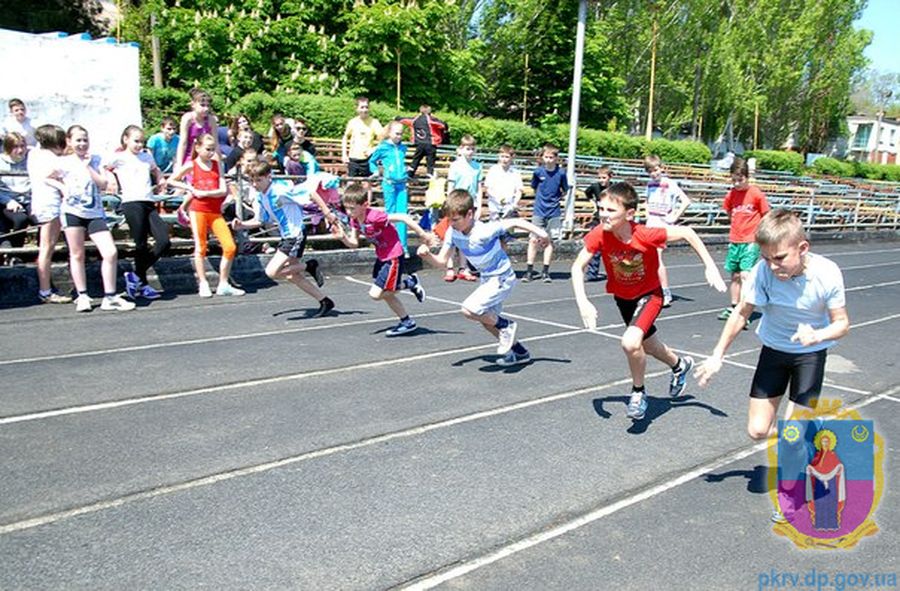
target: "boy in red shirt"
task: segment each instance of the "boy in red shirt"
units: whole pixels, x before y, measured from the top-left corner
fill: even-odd
[[[718,315],[718,319],[727,320],[740,300],[742,286],[760,255],[760,248],[755,239],[756,231],[761,219],[771,209],[765,196],[759,188],[749,184],[749,166],[743,158],[735,158],[730,168],[733,187],[724,199],[723,206],[730,218],[729,246],[724,267],[726,272],[731,274],[730,298],[731,304]],[[749,327],[749,321],[744,328]]]
[[[644,418],[647,407],[644,379],[647,353],[673,369],[668,395],[676,398],[684,393],[687,377],[694,365],[693,359],[677,355],[659,339],[654,323],[663,306],[663,295],[658,272],[660,250],[669,242],[686,240],[705,264],[705,275],[708,283],[722,293],[726,288],[714,261],[705,246],[693,230],[683,225],[651,228],[633,222],[638,204],[638,195],[630,184],[622,182],[612,184],[602,193],[599,208],[600,224],[585,237],[585,244],[572,266],[572,282],[580,314],[586,328],[595,329],[597,325],[597,310],[589,301],[585,291],[584,271],[595,253],[601,252],[607,275],[607,291],[613,295],[626,326],[621,342],[632,375],[633,387],[626,415],[634,421]]]

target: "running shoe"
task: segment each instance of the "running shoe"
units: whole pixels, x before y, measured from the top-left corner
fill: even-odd
[[[542,273],[541,278],[541,280],[545,283],[552,283],[552,279],[549,273]]]
[[[216,291],[216,296],[241,296],[245,295],[245,291],[239,288],[235,287],[231,285],[227,282],[223,282],[218,285]]]
[[[445,273],[444,277],[444,281],[449,282],[454,282],[457,278],[456,272],[452,269],[448,269]]]
[[[139,289],[138,295],[143,298],[149,300],[155,300],[160,298],[162,294],[158,291],[152,287],[148,285],[144,285]]]
[[[462,269],[458,271],[457,276],[458,279],[471,282],[477,281],[477,277],[467,269]]]
[[[509,350],[504,356],[497,359],[496,364],[502,367],[509,367],[531,363],[531,358],[530,353],[526,351],[525,353],[519,354],[512,350]]]
[[[105,296],[101,302],[101,310],[108,311],[128,311],[132,310],[137,306],[132,302],[128,301],[117,295],[112,296]]]
[[[326,297],[320,301],[320,305],[316,312],[311,315],[314,318],[322,317],[327,315],[334,309],[335,305],[333,301],[330,298]]]
[[[42,303],[59,304],[66,304],[70,303],[74,300],[69,296],[62,295],[55,291],[52,291],[50,294],[44,295],[39,292],[38,297]]]
[[[424,302],[426,295],[424,288],[422,287],[416,274],[411,274],[409,277],[411,285],[408,288],[413,294],[420,303]]]
[[[409,333],[416,330],[417,326],[416,322],[411,318],[400,322],[394,327],[390,329],[385,333],[387,337],[394,337]]]
[[[648,405],[646,398],[646,393],[642,391],[643,392],[632,392],[629,402],[627,406],[626,416],[636,421],[644,418]]]
[[[211,298],[213,294],[210,287],[208,282],[204,282],[199,284],[198,295],[202,298]]]
[[[499,342],[497,350],[498,354],[503,355],[510,351],[515,342],[517,327],[517,323],[514,321],[509,321],[508,325],[503,329],[499,329]]]
[[[691,357],[686,356],[681,358],[682,370],[678,372],[673,372],[670,383],[669,392],[670,397],[674,398],[683,395],[686,388],[686,382],[688,376],[694,367],[695,363]]]
[[[673,295],[669,289],[663,289],[663,303],[662,308],[666,308],[670,307],[673,301]]]
[[[79,294],[75,301],[76,312],[90,312],[92,309],[92,305],[93,303],[90,297],[86,294]]]
[[[731,315],[733,311],[733,308],[729,307],[723,309],[717,316],[718,321],[719,320],[726,321]]]
[[[141,282],[136,273],[127,270],[124,275],[127,296],[133,299],[140,295]]]

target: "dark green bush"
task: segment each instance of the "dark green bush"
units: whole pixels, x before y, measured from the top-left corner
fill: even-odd
[[[658,155],[664,163],[687,163],[708,164],[712,157],[710,149],[705,144],[695,141],[683,140],[675,141],[657,138],[652,140],[649,144],[645,144],[645,155],[652,153]]]
[[[759,170],[771,170],[791,172],[798,175],[803,172],[805,162],[802,154],[794,152],[779,151],[773,150],[755,150],[746,152],[745,151],[744,158],[756,158],[757,163],[756,168]]]
[[[816,173],[824,175],[850,177],[854,176],[855,172],[854,163],[842,161],[834,158],[825,157],[816,159],[813,164],[812,169]]]

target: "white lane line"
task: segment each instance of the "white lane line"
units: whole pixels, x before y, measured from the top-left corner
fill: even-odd
[[[890,281],[879,283],[860,286],[848,288],[845,288],[845,292],[859,291],[864,290],[872,289],[880,287],[890,286],[900,284],[900,280],[896,280],[894,281]]]
[[[343,373],[351,371],[377,368],[454,355],[486,349],[494,349],[497,343],[490,343],[420,354],[398,358],[304,372],[266,378],[262,378],[187,390],[183,391],[75,406],[4,417],[0,418],[0,426],[5,425],[96,411],[112,409],[152,402],[162,401],[221,392]],[[530,342],[576,334],[585,331],[580,329],[518,339],[523,342]]]
[[[900,318],[900,314],[894,314],[889,316],[875,319],[859,323],[855,323],[851,322],[850,328],[852,332],[852,330],[888,321],[893,320]]]
[[[754,444],[744,449],[732,452],[723,457],[684,473],[663,483],[651,487],[629,497],[604,506],[550,529],[518,540],[452,567],[436,571],[394,588],[400,591],[425,591],[513,555],[549,541],[622,510],[662,494],[716,470],[739,461],[766,449],[768,445],[767,441]],[[849,409],[858,409],[883,399],[888,398],[900,388],[894,388],[884,393],[872,396],[845,408]]]
[[[883,395],[883,399],[889,400],[895,402],[900,403],[900,398],[897,398],[893,396],[887,395]]]
[[[81,515],[117,507],[129,503],[210,485],[240,477],[261,473],[285,466],[404,438],[420,435],[432,431],[500,415],[535,406],[546,404],[600,391],[630,383],[629,377],[597,386],[586,387],[507,405],[388,433],[362,439],[355,442],[337,445],[251,466],[230,470],[183,482],[93,503],[74,508],[0,525],[0,535],[53,523]],[[669,373],[668,368],[651,374],[646,377],[656,377]]]

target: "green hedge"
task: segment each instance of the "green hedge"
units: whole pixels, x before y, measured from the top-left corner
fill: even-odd
[[[757,163],[756,166],[757,170],[766,170],[787,171],[797,175],[803,173],[805,161],[802,154],[794,152],[779,151],[771,150],[754,150],[745,152],[744,158],[756,158]]]
[[[881,180],[895,182],[900,182],[900,166],[868,163],[843,161],[832,158],[819,158],[813,163],[812,170],[817,173],[832,176],[865,178],[871,180]]]

